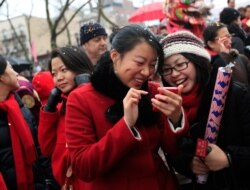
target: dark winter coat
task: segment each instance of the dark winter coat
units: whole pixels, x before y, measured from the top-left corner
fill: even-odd
[[[215,172],[210,172],[209,175],[208,182],[202,186],[196,186],[196,189],[217,190],[237,190],[250,189],[249,177],[250,175],[250,106],[250,91],[249,87],[240,83],[232,81],[229,90],[227,97],[224,111],[217,141],[217,145],[223,150],[230,153],[232,160],[232,165],[228,168]],[[204,138],[206,124],[208,115],[210,108],[210,104],[213,92],[213,85],[209,85],[204,93],[203,97],[196,120],[192,124],[190,129],[189,136],[184,138],[179,142],[182,153],[177,157],[171,159],[175,167],[178,172],[192,178],[195,183],[195,175],[191,172],[190,165],[192,159],[194,155],[195,146],[197,138]]]

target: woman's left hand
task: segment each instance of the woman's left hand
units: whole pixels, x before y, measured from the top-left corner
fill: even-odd
[[[165,89],[163,87],[159,87],[158,90],[161,93],[155,95],[155,98],[152,98],[152,102],[153,106],[163,113],[165,115],[172,121],[174,125],[179,123],[180,120],[182,115],[182,99],[181,94],[183,87],[181,84],[179,87],[178,85],[178,94],[175,93]]]
[[[204,161],[208,168],[212,171],[216,171],[220,170],[229,166],[229,163],[226,155],[224,151],[219,147],[215,144],[209,144],[208,146],[212,147],[211,148],[211,152],[206,156],[205,161]]]

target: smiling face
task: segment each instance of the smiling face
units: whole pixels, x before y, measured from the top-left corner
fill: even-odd
[[[138,44],[133,48],[133,49],[127,52],[122,56],[116,50],[112,50],[111,53],[111,58],[114,64],[114,71],[117,76],[121,81],[123,84],[131,88],[140,89],[143,83],[148,80],[149,77],[155,72],[155,68],[157,61],[157,54],[155,50],[147,43],[146,42],[142,42]]]
[[[175,66],[185,62],[188,62],[187,68],[180,71],[175,71],[177,70],[173,69],[171,74],[164,76],[163,75],[164,80],[168,82],[171,86],[175,86],[174,87],[182,84],[184,87],[182,92],[185,93],[187,93],[193,89],[196,83],[196,70],[194,64],[185,58],[183,55],[179,54],[175,54],[169,57],[164,60],[163,70],[167,68],[177,67]]]
[[[57,87],[65,94],[69,93],[76,85],[74,79],[76,75],[75,73],[67,69],[67,67],[66,67],[61,59],[62,58],[56,57],[51,60],[51,71],[53,78],[54,83],[56,87]]]

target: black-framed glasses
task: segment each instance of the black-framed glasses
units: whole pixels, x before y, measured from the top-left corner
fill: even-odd
[[[188,67],[188,63],[191,61],[184,61],[186,62],[182,62],[177,64],[173,67],[168,67],[164,66],[166,67],[163,66],[162,73],[160,73],[164,76],[166,76],[172,74],[173,70],[177,71],[181,71],[187,68]]]

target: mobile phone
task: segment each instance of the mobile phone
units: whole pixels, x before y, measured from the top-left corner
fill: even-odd
[[[176,87],[162,87],[165,89],[175,93],[178,94],[178,88]],[[153,111],[155,111],[155,112],[159,110],[157,108],[153,107]],[[158,93],[163,94],[161,92]]]
[[[178,94],[178,88],[176,87],[162,87],[165,89],[175,93]]]

